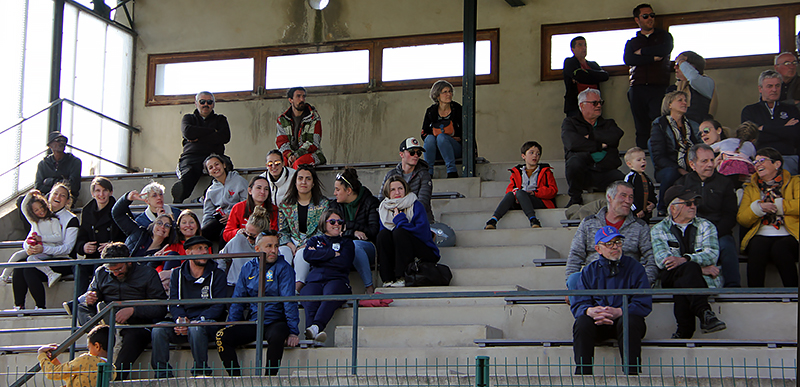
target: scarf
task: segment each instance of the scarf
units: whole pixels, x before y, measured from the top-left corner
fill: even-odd
[[[777,176],[771,181],[764,181],[759,177],[757,180],[758,188],[760,189],[762,201],[766,203],[775,203],[776,199],[782,198],[781,190],[781,186],[783,182],[783,169],[779,167]],[[762,218],[762,225],[770,225],[777,229],[784,225],[784,216],[773,213],[767,213]]]
[[[145,211],[146,217],[152,222],[154,222],[160,214],[156,214],[152,212],[149,206],[148,207]],[[173,213],[172,209],[169,205],[165,204],[163,206],[166,215],[167,213],[171,218],[173,215]],[[177,219],[173,219],[173,222],[177,221]]]
[[[341,206],[344,214],[345,221],[354,221],[361,200],[363,196],[365,191],[365,187],[363,185],[360,190],[356,199],[349,203],[344,203],[343,202]]]
[[[683,120],[684,128],[682,133],[676,121],[669,115],[667,117],[676,141],[676,148],[678,152],[678,162],[680,167],[685,170],[689,170],[686,160],[686,154],[688,150],[692,145],[691,136],[691,130],[688,119],[684,115]]]
[[[395,228],[395,223],[393,222],[394,216],[393,210],[398,209],[405,214],[409,222],[413,218],[414,212],[414,204],[417,200],[417,196],[412,192],[402,198],[394,199],[385,198],[381,203],[378,209],[380,219],[384,227],[390,231]]]

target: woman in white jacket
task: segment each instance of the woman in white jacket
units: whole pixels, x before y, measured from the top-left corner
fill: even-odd
[[[204,200],[202,226],[202,235],[209,240],[218,240],[220,244],[220,249],[226,244],[221,236],[233,205],[247,199],[248,182],[235,171],[227,171],[227,164],[219,155],[211,154],[204,160],[204,167],[206,171],[213,179],[211,186],[207,189]]]
[[[291,185],[290,181],[297,170],[285,166],[282,155],[279,150],[273,149],[267,154],[266,161],[267,171],[261,174],[262,177],[266,177],[269,182],[270,194],[271,202],[276,205],[282,203]]]

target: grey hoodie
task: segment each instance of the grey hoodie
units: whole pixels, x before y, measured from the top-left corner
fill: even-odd
[[[207,189],[204,200],[202,226],[204,227],[212,221],[214,212],[220,207],[225,214],[229,214],[233,205],[247,199],[248,191],[248,182],[235,171],[229,171],[224,185],[215,179],[213,179],[212,185]]]

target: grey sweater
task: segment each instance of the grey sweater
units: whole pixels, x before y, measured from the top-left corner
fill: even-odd
[[[204,200],[202,226],[206,226],[213,218],[214,212],[220,207],[225,214],[229,214],[233,205],[247,199],[248,191],[248,182],[235,171],[229,171],[224,185],[215,179],[213,179],[212,185],[207,189]]]

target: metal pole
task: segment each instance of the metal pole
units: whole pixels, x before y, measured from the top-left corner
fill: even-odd
[[[80,295],[80,290],[77,284],[79,284],[81,279],[81,272],[80,265],[76,264],[73,268],[74,274],[74,294],[72,303],[71,314],[71,332],[74,333],[77,329],[77,313],[78,299]],[[75,358],[76,346],[74,342],[70,347],[70,360],[73,360]]]
[[[629,296],[623,296],[622,312],[623,326],[623,351],[622,361],[623,369],[627,375],[628,373],[631,359],[629,355],[630,347],[629,307],[628,302]]]
[[[462,86],[463,92],[463,101],[462,123],[464,136],[462,146],[463,177],[471,177],[475,176],[475,141],[476,137],[475,126],[475,88],[476,72],[475,68],[476,56],[477,22],[477,0],[464,0],[463,44],[464,48],[464,65]]]
[[[263,355],[264,313],[264,302],[258,302],[257,321],[255,369],[262,367]],[[260,253],[259,260],[259,280],[258,297],[263,297],[264,293],[265,277],[264,279],[266,258],[266,253]],[[268,345],[283,345],[283,343],[268,343]],[[278,259],[282,259],[279,256]]]
[[[107,354],[107,363],[113,364],[114,358],[114,350],[116,334],[115,327],[115,316],[113,307],[109,308],[107,307],[105,308],[110,310],[105,314],[105,320],[109,328],[109,332]],[[120,368],[124,368],[124,364],[120,364]]]
[[[110,381],[111,367],[110,363],[99,363],[98,368],[97,387],[108,387]]]
[[[52,37],[51,58],[50,81],[50,101],[57,101],[60,97],[61,70],[62,50],[62,41],[65,0],[53,0],[54,10]],[[61,115],[62,104],[56,109],[49,110],[49,132],[60,131]]]
[[[489,387],[489,356],[477,356],[476,358],[475,387]]]
[[[357,358],[358,342],[358,316],[359,306],[358,300],[354,300],[353,309],[353,317],[352,340],[352,375],[357,375]]]

